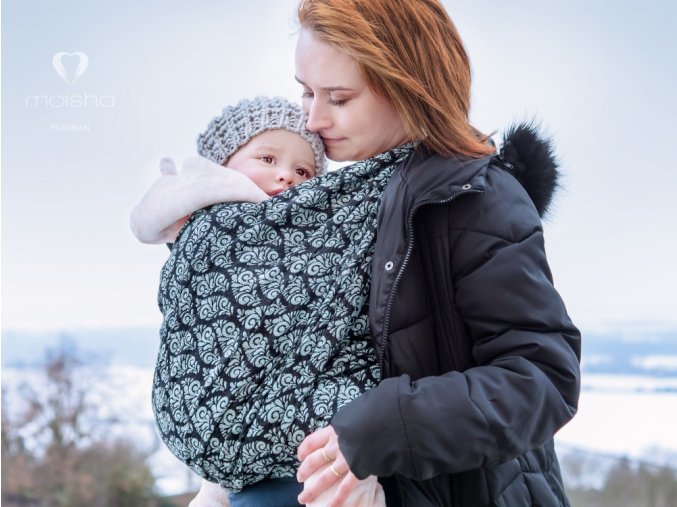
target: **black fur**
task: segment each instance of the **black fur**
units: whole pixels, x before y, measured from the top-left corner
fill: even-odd
[[[537,125],[533,122],[514,124],[505,132],[499,155],[505,168],[518,180],[528,193],[541,217],[547,213],[556,192],[559,188],[559,171],[552,140],[540,133]]]

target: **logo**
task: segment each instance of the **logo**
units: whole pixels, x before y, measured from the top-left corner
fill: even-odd
[[[89,60],[86,54],[82,52],[66,53],[68,52],[57,52],[52,59],[52,65],[59,76],[68,84],[72,84],[79,80],[87,69]]]
[[[85,52],[79,51],[70,53],[61,51],[52,56],[52,66],[57,74],[68,86],[59,85],[57,80],[52,83],[55,93],[46,93],[38,91],[25,96],[24,107],[35,120],[46,125],[51,132],[89,132],[93,130],[93,121],[99,122],[111,118],[110,112],[115,106],[116,97],[111,94],[91,93],[87,90],[69,86],[77,82],[88,69],[89,59]]]

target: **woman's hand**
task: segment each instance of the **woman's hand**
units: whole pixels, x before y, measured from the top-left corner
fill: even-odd
[[[338,482],[338,488],[328,507],[340,507],[355,487],[359,484],[360,480],[352,474],[346,461],[340,451],[338,444],[338,437],[331,425],[314,432],[306,437],[299,447],[298,452],[298,457],[302,462],[297,473],[297,480],[304,483],[304,488],[298,499],[299,503],[304,504],[310,503],[323,492],[333,485]]]

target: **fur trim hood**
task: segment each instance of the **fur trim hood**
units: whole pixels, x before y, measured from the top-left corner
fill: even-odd
[[[540,132],[538,126],[532,122],[515,124],[508,128],[503,137],[502,144],[498,157],[504,168],[515,177],[528,193],[541,217],[547,214],[555,194],[560,187],[560,179],[559,166],[554,151],[553,141]]]

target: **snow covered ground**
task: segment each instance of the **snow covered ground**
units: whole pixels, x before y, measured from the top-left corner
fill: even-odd
[[[649,459],[659,450],[677,455],[677,393],[625,392],[583,390],[581,394],[578,412],[574,419],[559,432],[556,437],[557,442],[575,447],[637,458]]]
[[[567,453],[575,449],[663,462],[677,456],[677,432],[674,428],[677,420],[677,377],[660,377],[629,375],[598,375],[584,374],[578,415],[556,435],[558,447]],[[158,479],[158,487],[163,493],[171,494],[197,488],[199,480],[160,443],[154,428],[150,397],[150,388],[152,381],[152,369],[132,366],[110,366],[103,370],[88,373],[89,377],[94,379],[91,400],[99,408],[102,418],[115,421],[113,433],[133,435],[143,449],[157,449],[150,460]],[[7,407],[16,409],[21,405],[12,389],[22,380],[33,384],[41,382],[35,371],[23,368],[3,368],[2,383],[5,392]]]

